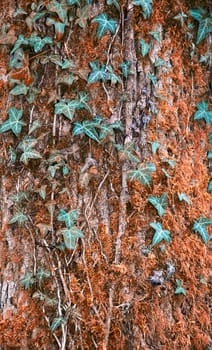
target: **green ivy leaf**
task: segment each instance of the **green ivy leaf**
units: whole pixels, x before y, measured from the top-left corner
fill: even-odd
[[[51,331],[53,332],[57,329],[64,323],[65,323],[65,321],[63,317],[57,317],[59,318],[54,318],[50,327]]]
[[[57,220],[60,221],[66,222],[65,223],[67,228],[71,228],[74,224],[75,221],[77,220],[78,216],[77,210],[75,209],[68,212],[67,213],[64,209],[60,209],[59,216],[58,214]]]
[[[23,287],[24,286],[25,289],[29,289],[34,282],[33,274],[30,270],[30,272],[28,272],[20,279],[20,283]]]
[[[103,13],[95,17],[92,21],[92,23],[98,23],[97,36],[99,39],[108,31],[109,31],[114,34],[116,30],[117,25],[116,21],[112,19],[108,19],[106,14]]]
[[[160,143],[156,141],[154,141],[151,146],[152,150],[152,153],[155,154],[156,154],[157,150],[160,146]]]
[[[80,8],[77,9],[77,17],[78,17],[76,21],[76,25],[77,24],[83,29],[85,29],[87,25],[87,21],[90,15],[91,5],[85,5],[84,7]]]
[[[203,40],[204,40],[207,34],[212,32],[212,16],[204,18],[205,17],[207,12],[203,9],[201,8],[197,8],[199,9],[191,9],[190,12],[191,16],[196,19],[199,23],[197,35],[197,44],[198,44]]]
[[[83,133],[98,143],[99,143],[99,136],[95,128],[98,124],[97,122],[93,121],[87,121],[87,120],[80,123],[78,122],[74,123],[73,134],[74,135],[79,135]]]
[[[197,103],[197,108],[199,109],[195,112],[194,116],[194,120],[205,119],[206,124],[211,124],[212,122],[212,111],[209,111],[208,109],[208,105],[205,101],[201,101],[203,102]]]
[[[62,114],[70,120],[72,120],[74,116],[75,110],[74,106],[70,103],[70,100],[66,99],[62,100],[59,101],[59,102],[55,104],[55,114]]]
[[[11,69],[13,68],[18,69],[23,67],[24,61],[24,56],[25,56],[24,52],[22,48],[18,48],[10,57],[10,60],[9,65]]]
[[[114,5],[119,12],[120,10],[120,6],[118,1],[116,0],[107,0],[107,5]]]
[[[13,201],[14,202],[20,202],[24,200],[28,200],[28,197],[26,193],[22,191],[21,191],[16,194],[10,196],[9,199]]]
[[[144,19],[146,19],[151,16],[152,10],[152,4],[153,0],[134,0],[132,1],[133,5],[137,6],[141,6],[143,11],[143,15]]]
[[[67,17],[67,11],[68,9],[65,3],[63,2],[61,3],[55,0],[52,0],[46,7],[48,10],[57,14],[59,18],[62,22],[66,22],[68,18]]]
[[[200,22],[205,14],[207,13],[206,10],[205,10],[201,8],[195,8],[197,9],[193,9],[189,10],[191,16],[195,19]]]
[[[151,196],[148,197],[148,201],[154,206],[157,211],[159,216],[162,217],[164,215],[165,211],[166,208],[168,204],[167,199],[167,195],[168,194],[164,193],[159,197]]]
[[[84,236],[83,232],[75,226],[70,227],[72,228],[65,228],[58,231],[58,233],[63,235],[63,237],[65,245],[66,248],[71,250],[74,249],[75,249],[77,239],[79,238],[83,238]]]
[[[132,153],[135,152],[134,144],[130,143],[129,143],[124,146],[124,147],[119,144],[116,144],[115,146],[119,153],[124,156],[125,159],[128,159],[133,162],[138,163],[140,162],[139,158],[138,158]]]
[[[18,212],[10,219],[9,224],[12,224],[18,222],[19,225],[21,225],[26,221],[28,220],[28,217],[21,212]]]
[[[161,42],[160,33],[161,32],[156,31],[152,31],[148,33],[152,36],[153,36],[156,41],[160,43]]]
[[[182,286],[182,282],[178,279],[176,279],[176,283],[177,287],[175,290],[175,294],[184,294],[182,295],[186,296],[186,291]]]
[[[18,85],[17,85],[9,92],[10,94],[15,96],[19,95],[23,95],[21,94],[26,95],[28,93],[29,87],[28,87],[24,84],[23,83]]]
[[[207,225],[212,225],[212,220],[207,218],[200,217],[198,220],[199,221],[194,221],[194,226],[193,224],[192,230],[198,233],[200,233],[199,234],[205,243],[207,246],[210,239],[211,241],[212,237],[211,235],[210,237],[207,231],[206,226]]]
[[[151,81],[154,86],[156,86],[157,81],[157,77],[153,74],[149,73],[147,73],[147,78]]]
[[[207,189],[210,194],[212,191],[212,180],[211,178],[208,185],[208,189]]]
[[[23,110],[21,109],[16,109],[15,107],[11,107],[8,111],[9,117],[7,120],[0,125],[0,133],[2,133],[11,130],[17,137],[21,132],[23,124],[24,125],[26,125],[26,123],[20,120],[22,116],[23,112]]]
[[[150,47],[151,46],[142,39],[140,40],[141,52],[141,53],[143,57],[148,54]]]
[[[41,51],[46,44],[52,44],[52,42],[53,42],[51,37],[47,36],[43,38],[40,37],[35,34],[32,34],[30,38],[28,40],[29,45],[32,47],[33,47],[35,53]]]
[[[24,35],[20,34],[22,35],[19,35],[12,50],[11,49],[10,55],[11,55],[23,45],[27,45],[28,43],[28,39],[25,38]]]
[[[168,230],[164,230],[159,222],[155,223],[153,222],[149,224],[151,225],[150,226],[156,231],[153,237],[152,243],[152,247],[153,246],[159,243],[163,240],[167,241],[169,244],[171,240],[170,236],[170,232]]]
[[[155,172],[156,170],[155,165],[152,163],[147,162],[146,164],[142,166],[138,166],[138,169],[136,170],[132,170],[128,173],[128,177],[131,181],[134,180],[138,180],[141,184],[146,185],[150,185],[151,179],[151,172]]]
[[[47,185],[43,185],[38,189],[34,191],[34,192],[39,194],[42,199],[45,200],[46,198],[46,189]]]
[[[70,5],[76,5],[80,7],[80,0],[67,0],[67,4]]]
[[[66,23],[60,22],[59,20],[52,18],[48,17],[46,20],[46,25],[49,26],[53,25],[55,30],[56,36],[56,37],[60,38],[62,35],[63,37],[63,35],[65,31]]]
[[[190,205],[190,199],[182,192],[180,193],[178,193],[178,197],[180,201],[184,201],[187,202],[188,205]]]
[[[44,278],[49,278],[51,274],[50,271],[46,271],[42,268],[41,268],[37,271],[36,276],[37,277],[39,286],[40,286],[43,279]]]
[[[159,59],[155,61],[154,66],[157,67],[162,66],[166,66],[167,65],[165,61],[163,59],[159,58]]]
[[[124,61],[118,66],[121,68],[123,76],[126,78],[127,78],[130,72],[130,68],[132,63],[131,61]]]

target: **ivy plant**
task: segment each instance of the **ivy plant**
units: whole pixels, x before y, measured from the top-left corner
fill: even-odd
[[[0,133],[6,132],[10,130],[17,136],[21,133],[22,127],[23,126],[27,124],[21,120],[22,114],[23,114],[23,110],[22,109],[18,109],[15,107],[11,107],[8,111],[9,117],[7,120],[0,125]]]
[[[144,41],[144,39],[141,39],[140,41],[141,53],[143,57],[147,55],[149,51],[150,47],[150,44],[149,44]]]
[[[212,220],[207,218],[200,217],[196,222],[195,220],[192,229],[194,231],[198,233],[201,237],[205,243],[207,246],[208,244],[210,239],[211,241],[212,237],[212,236],[209,236],[206,226],[208,225],[212,225]]]
[[[62,99],[58,102],[55,105],[55,114],[62,114],[67,118],[70,120],[72,120],[74,116],[75,111],[78,110],[83,109],[83,108],[90,112],[92,111],[87,103],[88,99],[88,95],[86,93],[82,92],[80,92],[78,98],[73,100],[67,99]]]
[[[151,16],[152,10],[152,6],[153,0],[134,0],[132,1],[133,5],[138,6],[140,6],[141,7],[143,12],[142,12],[144,19],[146,19]]]
[[[159,216],[162,217],[164,215],[166,207],[167,207],[168,203],[167,199],[167,195],[168,194],[164,193],[159,197],[151,196],[148,197],[148,202],[149,202],[154,206],[157,211]]]
[[[175,290],[175,294],[184,294],[182,295],[186,296],[186,290],[183,288],[182,283],[179,279],[174,280],[176,281],[176,286],[177,286]]]
[[[171,239],[170,236],[170,232],[168,230],[164,230],[161,224],[162,223],[157,222],[153,222],[149,224],[155,231],[152,241],[152,243],[151,245],[153,246],[159,243],[163,240],[164,240],[169,243],[170,243]]]
[[[212,111],[209,111],[208,108],[208,104],[204,101],[200,101],[202,102],[197,103],[197,110],[194,115],[194,120],[205,119],[206,124],[211,124],[212,122]]]
[[[109,65],[99,64],[99,62],[98,61],[94,61],[89,63],[90,67],[91,67],[92,71],[89,75],[87,81],[90,85],[90,83],[95,83],[98,81],[106,82],[107,81],[111,81],[111,83],[115,84],[120,81],[120,78],[114,73],[113,68]]]
[[[29,271],[20,279],[20,283],[23,287],[24,286],[25,289],[28,289],[34,284],[35,280],[33,276],[33,273],[30,271]]]
[[[193,18],[199,22],[198,27],[197,35],[197,39],[196,43],[198,44],[203,40],[205,39],[207,34],[212,32],[212,17],[211,12],[209,15],[205,9],[198,7],[200,8],[192,9],[190,10],[190,14]]]
[[[58,214],[57,220],[65,223],[66,227],[59,230],[57,233],[63,235],[64,243],[66,248],[71,250],[75,248],[76,242],[78,238],[80,238],[85,237],[83,233],[80,229],[75,226],[75,222],[78,218],[78,214],[76,210],[73,210],[67,213],[64,209],[60,209],[59,216]]]
[[[156,171],[155,165],[153,163],[147,162],[147,163],[143,165],[139,165],[137,170],[133,170],[129,171],[128,176],[128,177],[132,182],[132,180],[136,180],[140,182],[141,184],[146,185],[150,185],[151,181],[151,173]]]
[[[95,17],[92,21],[92,23],[96,23],[98,24],[97,33],[97,37],[100,39],[105,33],[109,31],[114,34],[116,30],[117,24],[117,22],[113,19],[108,19],[106,14],[103,13]]]

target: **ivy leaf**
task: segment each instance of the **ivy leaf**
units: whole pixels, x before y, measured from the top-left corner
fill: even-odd
[[[187,202],[188,205],[190,205],[190,199],[182,192],[180,193],[178,193],[178,197],[180,201],[184,201]]]
[[[24,56],[25,56],[24,52],[22,48],[17,49],[10,57],[10,60],[9,64],[10,68],[13,68],[18,69],[23,67],[24,61]]]
[[[0,133],[2,133],[11,130],[17,136],[21,133],[22,127],[22,126],[27,124],[20,120],[22,116],[23,112],[23,110],[21,109],[16,109],[15,107],[11,107],[8,111],[9,117],[7,120],[0,125]]]
[[[210,239],[211,241],[212,237],[211,235],[210,237],[207,231],[206,226],[207,225],[212,225],[212,220],[207,218],[200,217],[198,221],[194,221],[194,226],[193,224],[192,230],[198,233],[200,233],[199,234],[205,243],[207,246]]]
[[[208,189],[207,189],[210,194],[212,191],[212,180],[211,178],[208,185]]]
[[[152,31],[148,33],[152,36],[153,36],[156,41],[160,43],[161,42],[160,33],[161,32],[156,31]]]
[[[63,317],[57,317],[59,318],[54,318],[50,327],[51,331],[53,332],[61,326],[65,321]]]
[[[116,10],[120,11],[120,6],[118,1],[116,0],[107,0],[107,5],[113,5],[118,9]]]
[[[73,134],[74,135],[79,135],[83,133],[98,143],[99,143],[99,136],[95,128],[98,124],[97,122],[93,121],[87,121],[87,120],[80,123],[78,122],[74,123]]]
[[[34,120],[30,128],[28,133],[29,135],[38,128],[42,126],[41,125],[39,121],[38,120]]]
[[[131,143],[129,143],[124,146],[124,147],[119,144],[114,145],[120,154],[122,158],[127,159],[128,159],[133,162],[138,163],[140,162],[139,158],[138,158],[132,153],[135,152],[134,145]]]
[[[46,25],[49,26],[53,25],[55,30],[56,36],[56,40],[61,40],[61,39],[64,34],[65,29],[66,25],[67,24],[59,21],[59,20],[52,18],[48,17],[46,20]]]
[[[128,173],[128,176],[131,181],[134,180],[138,180],[141,184],[146,185],[150,185],[151,179],[151,172],[155,172],[156,170],[155,165],[152,163],[147,162],[146,164],[142,166],[138,166],[138,168],[137,170],[133,170]]]
[[[32,284],[33,286],[34,281],[33,274],[30,270],[30,272],[28,272],[20,279],[20,283],[23,287],[24,286],[25,289],[29,289]]]
[[[212,122],[212,111],[208,111],[208,105],[205,101],[201,101],[203,102],[197,103],[197,108],[199,109],[195,112],[194,116],[194,120],[205,119],[206,124],[211,124]]]
[[[203,9],[201,8],[197,8],[199,9],[191,9],[190,12],[191,16],[196,19],[199,23],[197,35],[197,44],[198,44],[203,40],[204,40],[207,34],[212,32],[212,16],[204,18],[207,12]]]
[[[91,8],[91,5],[85,5],[84,7],[80,8],[77,9],[77,17],[78,17],[76,21],[76,25],[77,24],[83,29],[85,29],[87,24],[87,20],[88,20]]]
[[[70,104],[70,100],[66,99],[62,100],[59,101],[59,102],[55,104],[55,114],[62,114],[70,120],[72,120],[74,116],[75,108]]]
[[[28,87],[24,84],[20,84],[16,86],[9,92],[10,94],[15,96],[23,94],[24,95],[26,95],[29,89],[29,87]]]
[[[67,228],[71,228],[74,224],[74,221],[76,221],[78,217],[78,214],[76,209],[75,209],[71,211],[67,212],[63,209],[60,209],[59,216],[58,214],[57,220],[60,221],[64,221],[66,225]]]
[[[137,6],[141,6],[143,11],[143,15],[144,19],[146,19],[151,16],[152,10],[152,4],[153,0],[134,0],[132,1],[133,5]]]
[[[67,20],[67,7],[64,3],[61,3],[55,0],[53,0],[45,7],[50,11],[56,13],[58,13],[57,14],[59,18],[62,22],[66,22]]]
[[[189,11],[191,16],[195,19],[200,22],[205,14],[206,14],[206,10],[205,10],[201,8],[197,8],[195,9],[190,9]]]
[[[150,226],[156,231],[153,237],[152,243],[152,247],[153,246],[159,243],[163,240],[167,241],[169,244],[171,239],[170,236],[170,232],[168,230],[164,230],[159,222],[155,223],[153,222],[149,224],[151,225]]]
[[[52,42],[53,42],[51,37],[47,36],[43,38],[40,37],[35,34],[32,34],[30,38],[28,39],[29,45],[33,47],[35,53],[41,51],[46,44],[52,44]]]
[[[167,199],[167,195],[168,194],[164,193],[159,197],[151,196],[148,197],[148,201],[154,206],[157,211],[159,216],[162,217],[164,215],[165,211],[166,208],[168,204]]]
[[[147,78],[151,81],[154,86],[156,86],[157,81],[157,77],[153,74],[149,73],[147,74]]]
[[[175,290],[175,294],[182,294],[186,296],[186,291],[182,286],[182,282],[178,279],[176,279],[176,283],[177,287]]]
[[[95,17],[92,21],[92,23],[98,23],[97,36],[99,39],[108,31],[109,31],[114,34],[116,30],[117,25],[116,21],[112,19],[108,19],[106,14],[103,13]]]
[[[51,274],[50,271],[46,271],[42,268],[41,268],[37,271],[36,276],[37,277],[39,286],[40,286],[43,279],[44,278],[49,278]]]
[[[142,39],[140,40],[141,52],[141,53],[143,57],[149,52],[150,47],[151,46]]]
[[[151,146],[152,149],[152,153],[155,154],[156,153],[158,148],[160,147],[160,143],[156,141],[154,141]]]
[[[22,35],[19,35],[12,50],[11,49],[10,55],[11,55],[18,49],[23,45],[27,45],[28,43],[28,39],[25,38],[24,35],[20,34]]]
[[[32,149],[29,147],[27,148],[26,148],[24,152],[22,154],[20,158],[20,161],[24,163],[25,164],[27,164],[29,159],[40,159],[42,158],[41,154],[37,151]]]
[[[166,66],[166,63],[163,59],[159,58],[159,59],[155,61],[154,66],[157,67],[162,66]]]
[[[88,83],[94,83],[100,80],[105,81],[107,77],[106,68],[106,66],[104,65],[100,65],[98,61],[92,61],[94,62],[90,62],[89,64],[92,70],[88,77]]]
[[[12,224],[18,222],[18,224],[22,225],[24,222],[28,220],[28,217],[21,212],[18,212],[10,219],[9,224]]]
[[[24,200],[28,200],[28,197],[26,193],[22,191],[21,191],[16,194],[10,196],[9,199],[13,201],[14,202],[20,202]]]
[[[131,61],[124,61],[118,66],[121,68],[123,76],[126,78],[127,78],[130,72],[130,68],[132,63]]]
[[[67,0],[67,4],[70,5],[75,5],[80,6],[80,0]]]
[[[78,238],[82,238],[84,235],[82,231],[75,226],[70,227],[72,228],[65,228],[58,231],[58,233],[63,235],[63,237],[65,245],[66,248],[72,250],[73,248],[74,250],[76,245],[76,241]]]

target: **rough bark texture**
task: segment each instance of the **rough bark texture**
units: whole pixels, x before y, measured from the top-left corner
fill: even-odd
[[[211,59],[210,54],[211,32],[196,46],[198,23],[190,15],[189,10],[199,6],[209,13],[211,5],[206,1],[153,1],[152,13],[145,16],[145,9],[134,1],[80,1],[72,6],[71,1],[2,1],[0,5],[1,14],[0,55],[0,170],[1,179],[0,198],[1,211],[0,252],[0,350],[66,349],[133,350],[164,350],[168,349],[209,350],[212,345],[210,311],[211,303],[210,248],[192,228],[195,222],[201,217],[212,220],[211,193],[207,189],[212,174],[207,154],[212,146],[209,142],[210,123],[194,119],[197,102],[206,101],[209,105]],[[34,33],[42,38],[49,36],[53,40],[37,52],[29,42],[20,44],[20,56],[14,65],[17,50],[10,54],[20,34],[29,38]],[[88,93],[88,101],[74,110],[72,119],[56,112],[55,104],[65,100],[77,100],[81,91]],[[114,76],[88,84],[92,68],[90,63],[97,60],[120,79],[113,83]],[[2,130],[11,107],[23,110],[21,132],[13,133],[12,129]],[[99,143],[88,133],[73,135],[74,123],[94,120],[99,114],[103,119],[93,132]],[[99,24],[91,21],[102,13],[115,20],[117,25],[114,33],[108,31],[100,38],[96,37]],[[161,222],[162,228],[170,231],[170,244],[164,240],[152,246],[154,231],[149,223]],[[149,196],[160,197],[165,192],[168,203],[164,215],[160,216],[148,200]],[[147,184],[135,177],[133,172],[153,163],[157,171],[147,173]],[[23,140],[27,141],[30,136],[32,148],[39,156],[23,161]],[[74,239],[72,230],[72,250],[64,230],[74,229],[83,232],[83,237]],[[71,223],[59,216],[76,209],[78,214]],[[11,89],[22,84],[29,90],[26,94],[12,94]],[[180,280],[186,294],[176,294],[176,280]],[[149,53],[142,55],[140,40],[149,44]],[[120,67],[123,62],[129,62],[129,73],[124,76]],[[22,223],[13,219],[18,212],[26,216]],[[101,125],[110,130],[104,138],[100,138]],[[179,193],[184,193],[191,204],[179,200]],[[62,66],[65,60],[71,64],[67,69]],[[65,29],[57,29],[56,24],[64,25]],[[211,235],[211,226],[207,225],[208,234]],[[53,328],[56,318],[60,324]],[[22,280],[28,275],[28,284]],[[116,127],[120,121],[123,127]],[[159,148],[154,150],[157,141]]]

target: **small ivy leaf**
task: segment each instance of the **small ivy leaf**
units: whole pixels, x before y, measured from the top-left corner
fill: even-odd
[[[78,122],[74,123],[73,134],[74,135],[79,135],[83,133],[98,143],[99,143],[99,136],[95,128],[98,125],[97,122],[89,121],[84,121],[81,123]]]
[[[212,18],[206,18],[204,19],[199,23],[197,35],[197,44],[198,44],[203,40],[204,40],[207,34],[212,32]]]
[[[128,173],[128,177],[131,181],[134,180],[138,180],[141,184],[146,185],[150,185],[151,179],[151,172],[155,172],[156,170],[155,165],[152,163],[146,163],[146,164],[142,166],[138,166],[138,168],[137,170],[133,170]]]
[[[33,33],[29,39],[28,38],[29,45],[33,47],[35,53],[37,53],[42,50],[45,45],[48,44],[52,44],[52,42],[53,42],[51,37],[47,36],[43,38],[40,37],[34,34]]]
[[[156,31],[153,31],[149,32],[149,35],[153,36],[156,41],[160,43],[161,42],[160,33],[161,32]]]
[[[23,95],[21,94],[26,95],[28,93],[29,87],[28,87],[24,84],[20,84],[16,86],[9,92],[12,95],[16,96],[19,95]]]
[[[127,78],[130,72],[130,68],[132,63],[131,61],[124,61],[118,66],[121,68],[123,76],[126,78]]]
[[[166,208],[168,204],[167,199],[167,195],[168,194],[164,193],[159,197],[151,196],[148,197],[148,201],[154,206],[157,211],[159,216],[162,217],[164,215],[165,211]]]
[[[162,160],[170,165],[169,166],[173,169],[175,166],[175,162],[173,160],[167,159]]]
[[[207,225],[212,225],[212,220],[207,218],[200,217],[198,221],[194,221],[194,223],[192,229],[194,231],[198,233],[200,233],[199,234],[205,243],[207,246],[208,244],[210,239],[211,241],[212,237],[211,235],[210,237],[207,231],[206,226]]]
[[[114,34],[116,30],[117,25],[116,21],[112,19],[108,19],[106,14],[103,13],[95,17],[92,21],[92,23],[98,23],[97,36],[99,39],[108,31],[109,31]]]
[[[74,109],[72,105],[70,105],[70,100],[67,99],[61,100],[59,102],[55,104],[55,114],[62,114],[70,120],[72,120],[74,116],[75,108]]]
[[[141,6],[143,11],[143,15],[144,19],[146,19],[151,16],[152,10],[152,4],[153,0],[134,0],[132,1],[133,5],[137,6]]]
[[[24,64],[24,60],[25,56],[24,52],[22,48],[17,49],[10,57],[10,60],[9,65],[11,69],[13,68],[17,69],[22,68]]]
[[[170,232],[168,230],[164,230],[159,222],[155,223],[154,222],[150,223],[150,226],[156,231],[153,237],[152,243],[151,245],[153,246],[159,243],[163,240],[164,240],[169,243],[170,243],[171,239],[170,236]]]
[[[150,47],[151,46],[142,39],[140,40],[141,52],[141,53],[143,57],[149,52]]]
[[[147,78],[151,81],[154,86],[156,86],[157,81],[157,77],[153,74],[149,73],[147,74]]]
[[[70,250],[75,249],[77,239],[80,238],[82,238],[84,235],[82,231],[75,226],[72,226],[70,229],[66,228],[62,229],[58,231],[58,234],[62,234],[63,236],[65,247]]]
[[[114,5],[119,12],[120,10],[120,6],[118,1],[116,0],[107,0],[107,5]]]
[[[211,178],[208,185],[208,189],[207,189],[210,194],[212,191],[212,180]]]
[[[8,110],[9,118],[4,122],[0,125],[0,133],[2,133],[11,130],[17,137],[21,132],[23,124],[24,125],[26,125],[26,123],[20,120],[22,116],[23,112],[23,110],[21,109],[17,109],[14,107],[13,107]]]
[[[171,177],[168,173],[164,168],[161,168],[161,170],[165,175],[168,179],[169,178]]]
[[[198,109],[195,113],[194,116],[194,120],[205,119],[206,124],[211,124],[212,122],[212,111],[208,111],[208,105],[204,100],[196,105]]]
[[[46,198],[46,189],[47,185],[44,185],[42,186],[38,189],[34,191],[34,192],[39,194],[42,199],[45,200]]]
[[[115,146],[118,151],[123,159],[128,159],[133,162],[138,163],[140,162],[139,158],[138,158],[132,153],[135,152],[134,145],[131,143],[127,143],[123,148],[120,144],[116,144]]]
[[[106,76],[106,80],[111,81],[112,84],[115,84],[119,82],[120,80],[120,78],[113,72],[113,68],[109,65],[107,65],[106,68],[107,75]]]
[[[67,0],[67,4],[70,5],[76,5],[80,7],[80,0]]]
[[[28,289],[33,285],[34,281],[33,274],[30,270],[30,272],[28,272],[20,279],[20,283],[23,287],[24,286],[25,289]]]
[[[62,172],[63,176],[67,176],[65,175],[69,174],[69,168],[65,166],[62,167]]]
[[[39,121],[38,120],[34,120],[30,128],[28,133],[29,135],[38,128],[42,126],[41,125]]]
[[[180,201],[184,201],[187,202],[188,205],[190,205],[190,199],[182,192],[180,193],[178,193],[178,197]]]
[[[175,290],[175,294],[184,294],[182,295],[186,296],[186,291],[182,286],[182,282],[178,279],[176,279],[176,283],[177,287]]]
[[[51,331],[53,332],[61,326],[65,321],[63,317],[57,317],[59,318],[54,318],[50,327]]]
[[[9,199],[13,201],[14,202],[20,202],[24,200],[28,200],[28,197],[26,193],[22,191],[20,192],[19,192],[16,194],[10,196]]]
[[[23,35],[19,35],[12,50],[11,49],[10,55],[11,55],[18,49],[23,45],[27,45],[28,43],[28,39],[26,39]]]
[[[21,212],[18,212],[10,219],[9,224],[12,224],[18,222],[19,225],[21,225],[26,221],[28,220],[28,217]]]
[[[67,228],[71,228],[74,224],[75,221],[77,220],[78,216],[77,210],[75,209],[71,211],[67,212],[63,209],[60,209],[59,216],[58,214],[57,220],[60,221],[64,221],[66,225]]]
[[[160,143],[156,141],[154,141],[151,146],[152,150],[152,153],[155,154],[156,154],[157,150],[160,146]]]
[[[68,85],[68,86],[72,85],[72,83],[78,78],[74,76],[73,73],[69,72],[70,73],[66,72],[62,72],[55,81],[55,85],[62,84]]]
[[[66,23],[60,22],[59,20],[52,18],[48,17],[46,20],[46,25],[49,26],[53,25],[55,30],[56,38],[57,41],[61,40],[61,39],[63,36],[65,31]]]
[[[94,83],[101,80],[104,81],[106,80],[107,76],[106,70],[106,66],[104,65],[100,65],[98,61],[92,61],[94,62],[90,62],[89,64],[92,70],[92,71],[89,75],[87,81],[89,83]]]
[[[76,108],[77,109],[79,110],[84,108],[85,109],[91,113],[92,113],[92,111],[87,103],[88,99],[88,94],[84,92],[79,92],[79,99],[77,101],[79,102]]]
[[[44,278],[49,278],[51,275],[50,271],[46,271],[42,268],[41,268],[37,271],[36,276],[37,277],[39,286],[40,286],[43,279]]]
[[[83,29],[85,29],[87,25],[87,21],[90,16],[91,5],[90,4],[88,5],[83,6],[85,7],[79,8],[77,10],[77,17],[78,17],[76,21],[76,25],[77,24]]]
[[[40,153],[35,150],[34,150],[30,148],[29,148],[23,153],[22,154],[20,158],[20,161],[24,163],[25,164],[27,164],[29,159],[41,159],[42,157]]]
[[[162,66],[166,66],[167,65],[165,61],[163,59],[159,58],[159,59],[155,61],[154,66],[157,67]]]
[[[55,0],[52,0],[46,7],[48,10],[52,12],[57,13],[57,14],[59,18],[62,22],[66,22],[67,20],[67,11],[68,9],[65,3],[61,3]]]
[[[190,9],[189,11],[191,16],[195,19],[200,22],[205,14],[206,14],[206,10],[205,10],[201,8],[196,8],[198,9]]]
[[[9,146],[8,152],[10,159],[11,162],[14,163],[16,162],[17,156],[15,150],[11,147],[13,146]]]

